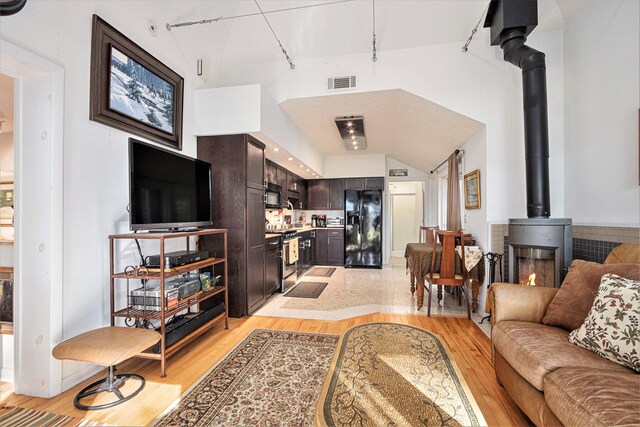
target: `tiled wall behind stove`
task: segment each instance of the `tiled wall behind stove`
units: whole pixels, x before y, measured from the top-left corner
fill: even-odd
[[[572,227],[573,237],[573,259],[581,259],[594,262],[602,263],[613,249],[623,243],[640,243],[640,228],[636,227],[618,227],[596,226],[575,225]],[[492,238],[492,252],[503,253],[503,270],[504,282],[508,281],[509,274],[508,269],[508,224],[492,224],[491,230]],[[499,279],[498,269],[496,269],[496,280]]]

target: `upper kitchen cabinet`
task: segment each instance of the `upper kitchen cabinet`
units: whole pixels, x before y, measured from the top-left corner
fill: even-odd
[[[264,177],[265,175],[264,170],[265,164],[264,147],[261,143],[250,136],[247,135],[248,144],[247,145],[247,167],[246,171],[247,187],[259,190],[264,190]]]
[[[265,164],[265,181],[273,184],[277,184],[277,165],[271,161],[266,159]]]
[[[368,177],[366,178],[365,179],[365,185],[364,189],[367,190],[384,190],[384,177]]]
[[[318,179],[316,180],[309,180],[306,182],[307,188],[307,192],[306,209],[313,210],[340,210],[344,209],[344,201],[345,179]]]
[[[384,177],[364,177],[362,178],[347,178],[345,181],[345,189],[362,190],[384,190]]]
[[[344,209],[344,205],[345,185],[344,179],[332,179],[328,181],[330,186],[329,199],[329,210],[340,210]]]
[[[325,210],[329,209],[329,180],[321,179],[315,180],[307,180],[307,209],[312,210]]]

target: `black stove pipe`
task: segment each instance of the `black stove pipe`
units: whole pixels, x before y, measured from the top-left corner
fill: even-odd
[[[522,69],[524,116],[527,211],[528,218],[550,218],[549,154],[547,99],[545,54],[525,45],[526,39],[526,28],[511,28],[500,36],[500,45],[504,53],[504,59]]]

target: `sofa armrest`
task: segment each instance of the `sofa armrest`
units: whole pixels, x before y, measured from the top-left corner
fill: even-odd
[[[547,307],[557,292],[558,288],[551,288],[540,286],[528,286],[516,284],[500,283],[493,283],[490,289],[491,291],[490,297],[491,301],[492,313],[491,321],[493,326],[496,322],[511,320],[541,323],[546,311]]]

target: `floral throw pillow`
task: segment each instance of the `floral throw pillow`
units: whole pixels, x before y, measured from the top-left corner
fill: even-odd
[[[628,279],[612,274],[604,274],[602,278],[598,293],[591,309],[583,324],[569,335],[569,342],[587,349],[605,358],[634,370],[640,373],[640,330],[639,326],[640,312],[640,282]]]

